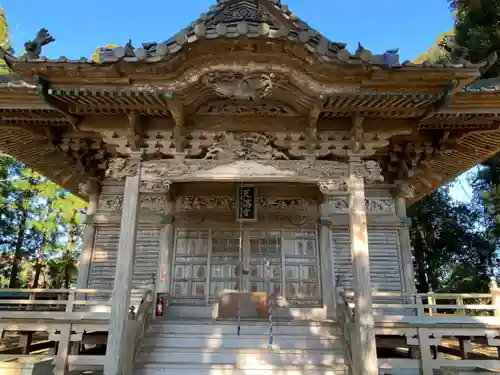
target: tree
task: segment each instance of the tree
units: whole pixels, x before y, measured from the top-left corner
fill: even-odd
[[[500,0],[450,0],[450,4],[456,15],[455,30],[455,40],[458,45],[468,49],[468,58],[473,62],[478,62],[484,60],[494,52],[500,52]],[[484,74],[483,78],[499,77],[500,69],[500,65],[497,63]]]
[[[443,41],[447,36],[453,36],[454,30],[450,30],[443,33],[438,36],[432,46],[425,52],[421,54],[415,58],[414,63],[421,64],[427,61],[438,63],[443,61],[447,59],[447,53],[442,46]]]
[[[10,53],[14,53],[11,46],[8,30],[8,24],[5,15],[4,9],[0,9],[0,48]],[[0,74],[9,74],[9,69],[6,63],[3,59],[0,59]]]
[[[6,155],[0,155],[0,284],[12,287],[38,287],[44,277],[43,286],[71,286],[76,276],[76,265],[81,238],[81,215],[85,203],[49,180]]]
[[[113,44],[105,44],[104,46],[95,48],[94,53],[92,54],[90,59],[95,62],[97,63],[101,62],[101,58],[100,56],[102,52],[106,51],[110,51],[114,49],[119,47],[119,45]]]
[[[443,290],[457,292],[485,291],[488,287],[489,279],[497,262],[495,255],[495,246],[489,242],[486,233],[476,227],[481,213],[476,211],[474,206],[452,201],[449,192],[449,186],[445,186],[430,194],[410,207],[408,214],[411,219],[410,235],[415,261],[415,267],[417,282],[417,289],[421,292],[428,292],[430,286],[434,291]]]

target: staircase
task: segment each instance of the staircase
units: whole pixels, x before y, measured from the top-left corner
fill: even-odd
[[[193,375],[197,374],[212,375],[341,375],[349,373],[344,363],[343,348],[339,328],[332,322],[283,321],[274,323],[274,344],[272,348],[268,348],[268,324],[264,321],[241,321],[241,334],[237,337],[237,327],[235,322],[223,322],[206,319],[169,318],[168,320],[154,320],[144,340],[141,351],[135,365],[134,375],[158,375],[162,374],[177,375]]]

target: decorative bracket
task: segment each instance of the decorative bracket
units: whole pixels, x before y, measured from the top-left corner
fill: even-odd
[[[99,194],[100,190],[100,183],[99,179],[95,178],[91,178],[84,182],[79,184],[78,187],[79,192],[83,194],[88,196],[96,194]]]
[[[358,159],[351,158],[349,162],[348,175],[340,178],[332,179],[319,180],[317,184],[319,188],[324,195],[345,195],[348,189],[351,188],[356,179],[361,179],[369,183],[383,182],[383,178],[380,166],[374,161],[362,161]]]
[[[391,189],[391,193],[392,193],[394,197],[403,197],[407,199],[412,199],[414,196],[414,189],[409,183],[405,181],[404,181],[399,180],[395,181],[395,186]]]
[[[142,152],[138,152],[133,154],[130,158],[123,158],[123,157],[111,159],[108,164],[105,174],[106,178],[111,178],[117,180],[123,180],[127,177],[133,177],[139,173],[141,164]]]

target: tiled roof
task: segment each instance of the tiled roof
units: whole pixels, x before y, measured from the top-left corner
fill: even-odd
[[[473,82],[469,85],[465,87],[462,91],[469,92],[496,92],[500,91],[500,78],[496,78],[480,79]]]
[[[217,0],[217,3],[195,21],[163,43],[143,43],[141,48],[133,48],[131,41],[122,47],[102,50],[99,63],[86,58],[72,60],[63,56],[55,60],[50,60],[43,56],[35,58],[25,56],[18,58],[11,55],[6,51],[2,51],[7,64],[22,61],[45,62],[49,61],[59,62],[99,64],[109,64],[121,61],[132,62],[148,62],[152,63],[168,59],[174,56],[185,47],[202,39],[212,40],[222,38],[231,39],[243,37],[248,38],[267,38],[273,40],[284,40],[300,44],[308,51],[314,54],[320,61],[329,62],[338,62],[359,65],[377,65],[381,67],[395,68],[399,67],[446,68],[476,67],[486,65],[487,61],[477,64],[465,62],[458,64],[449,63],[441,64],[435,64],[428,62],[421,64],[414,64],[409,61],[399,62],[398,50],[389,50],[382,54],[374,54],[360,44],[355,52],[351,54],[346,48],[346,44],[331,41],[300,19],[278,0]]]

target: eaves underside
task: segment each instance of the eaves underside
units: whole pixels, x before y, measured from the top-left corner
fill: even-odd
[[[39,94],[34,86],[24,84],[20,85],[4,85],[0,86],[0,108],[2,123],[0,127],[0,149],[42,173],[73,192],[78,193],[78,185],[90,177],[90,171],[86,170],[81,158],[75,157],[74,151],[68,150],[63,151],[56,140],[66,133],[78,134],[78,128],[65,113],[48,105]],[[462,138],[460,142],[461,148],[437,156],[427,162],[425,166],[411,182],[417,194],[411,204],[446,181],[453,178],[499,151],[500,147],[500,133],[497,129],[497,122],[500,118],[497,112],[499,96],[493,92],[476,92],[458,92],[442,113],[436,113],[420,124],[421,131],[454,129],[475,130]],[[75,95],[84,101],[84,97],[91,94],[87,92],[65,92],[66,95]],[[336,116],[328,115],[330,119],[341,118],[340,111]],[[384,119],[395,121],[388,113]],[[99,140],[93,138],[94,145],[99,144]],[[121,116],[119,110],[114,116]],[[82,132],[82,138],[89,135]],[[380,112],[372,111],[379,114],[383,112],[381,107]],[[91,112],[88,116],[97,116]],[[420,100],[425,101],[423,95]]]

